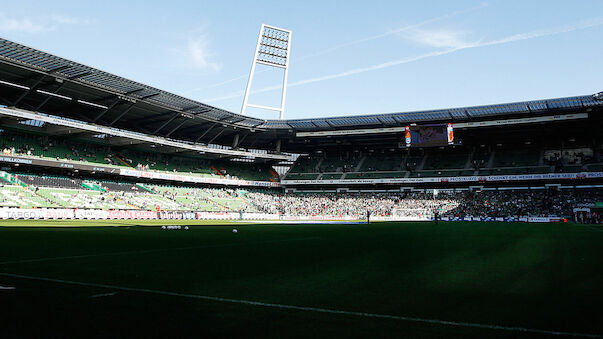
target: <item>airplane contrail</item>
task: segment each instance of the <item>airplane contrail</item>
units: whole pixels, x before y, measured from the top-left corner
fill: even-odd
[[[486,7],[487,3],[483,3],[477,6],[461,10],[454,11],[444,15],[425,20],[416,24],[409,25],[379,34],[344,43],[301,57],[295,61],[298,61],[326,54],[339,49],[361,43],[379,39],[385,37],[396,34],[415,29],[425,25],[431,23],[450,18],[458,15],[467,13]]]
[[[418,28],[427,24],[435,22],[463,14],[478,10],[487,6],[486,2],[479,5],[465,9],[455,11],[436,17],[425,20],[416,24],[413,24],[387,31],[382,33],[367,37],[347,42],[313,53],[300,57],[296,59],[292,59],[291,64],[307,59],[323,55],[347,47],[366,42],[375,40],[406,31]],[[211,85],[205,87],[192,89],[188,91],[184,92],[184,94],[188,94],[207,89],[221,86],[229,83],[248,78],[249,74],[245,74]],[[256,72],[256,74],[264,72],[265,70]]]
[[[324,81],[382,69],[413,62],[428,58],[449,54],[462,50],[510,43],[520,41],[556,35],[603,25],[603,17],[598,17],[570,24],[547,29],[521,33],[493,40],[481,42],[468,43],[464,45],[414,56],[406,57],[366,67],[357,68],[333,74],[302,80],[288,84],[288,88]],[[243,95],[245,91],[238,91],[223,96],[207,99],[201,101],[208,102],[212,102],[235,98]],[[253,91],[252,94],[261,93],[279,89],[282,87],[281,86],[271,86]]]

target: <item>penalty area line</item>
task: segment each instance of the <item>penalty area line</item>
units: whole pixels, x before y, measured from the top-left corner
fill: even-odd
[[[395,320],[440,325],[506,331],[564,336],[594,338],[603,338],[603,335],[599,334],[560,331],[539,329],[511,326],[506,326],[466,322],[461,322],[404,316],[351,311],[324,308],[260,302],[250,300],[226,298],[174,292],[140,288],[127,287],[104,284],[82,282],[17,274],[7,273],[0,273],[0,276],[64,284],[108,289],[151,294],[195,299],[263,307],[329,314],[335,314],[371,318]]]

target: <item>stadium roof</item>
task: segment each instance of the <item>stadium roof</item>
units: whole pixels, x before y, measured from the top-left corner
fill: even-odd
[[[477,121],[500,116],[521,116],[568,111],[579,111],[598,106],[603,107],[602,96],[593,95],[482,106],[423,111],[309,119],[279,120],[266,120],[243,116],[140,83],[4,39],[0,38],[0,84],[3,88],[0,98],[2,104],[130,130],[190,141],[247,147],[271,148],[276,146],[276,140],[280,138],[294,138],[296,132],[341,129],[372,128],[402,126],[412,123],[463,121]]]

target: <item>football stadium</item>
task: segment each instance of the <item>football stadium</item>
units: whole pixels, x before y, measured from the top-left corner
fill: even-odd
[[[295,49],[292,30],[262,24],[241,113],[221,108],[5,38],[0,38],[0,209],[0,338],[122,337],[351,337],[494,338],[603,337],[603,92],[483,105],[385,113],[297,118],[284,115],[290,53]],[[247,102],[256,65],[285,70],[280,107]],[[278,111],[272,119],[255,118],[246,108]]]

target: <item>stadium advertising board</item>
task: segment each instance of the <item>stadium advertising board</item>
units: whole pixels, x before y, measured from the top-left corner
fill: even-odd
[[[26,209],[6,208],[2,208],[0,211],[0,217],[3,219],[44,219],[43,211],[40,209]]]
[[[284,180],[280,183],[285,186],[290,185],[332,185],[377,184],[398,184],[421,183],[457,183],[511,181],[530,181],[547,180],[570,179],[582,179],[603,178],[603,172],[584,172],[582,173],[559,173],[537,174],[515,175],[470,176],[446,177],[410,178],[390,178],[368,179],[349,179],[327,180]]]
[[[429,221],[434,220],[432,216],[423,215],[421,216],[372,216],[371,219],[373,221]]]
[[[540,223],[555,222],[559,222],[563,221],[563,219],[558,217],[528,217],[527,221],[533,223]]]
[[[153,211],[126,210],[108,210],[107,213],[107,218],[110,219],[131,219],[129,220],[136,219],[157,219],[157,212]]]
[[[0,156],[0,162],[4,162],[18,164],[26,164],[28,165],[33,163],[33,160],[31,159],[17,157],[11,156]]]
[[[107,219],[108,215],[106,210],[99,210],[79,209],[75,209],[75,218],[78,219],[91,219],[98,220]]]
[[[312,221],[331,220],[350,221],[354,220],[358,220],[360,218],[357,216],[347,216],[325,215],[313,215],[311,216],[282,216],[281,215],[280,220],[294,221]]]
[[[244,212],[242,215],[243,220],[278,220],[279,218],[279,214],[259,213],[248,212]]]
[[[197,212],[196,215],[197,215],[197,219],[202,220],[235,220],[240,219],[240,214],[236,212]]]
[[[554,216],[548,217],[533,217],[521,216],[499,217],[482,217],[469,216],[465,217],[442,217],[441,220],[444,221],[466,221],[489,222],[497,221],[500,222],[520,222],[539,223],[558,222],[562,222],[565,220],[563,218]]]
[[[72,209],[43,209],[43,214],[45,219],[73,219],[75,215],[74,210]]]
[[[129,176],[153,179],[157,179],[175,181],[201,183],[214,184],[229,185],[244,186],[267,187],[280,187],[280,184],[275,182],[253,181],[229,179],[213,178],[209,177],[195,176],[194,175],[188,176],[177,174],[147,171],[143,171],[123,168],[125,169],[120,169],[120,175],[125,176]]]
[[[59,220],[71,219],[104,220],[116,219],[127,220],[153,219],[176,220],[245,220],[306,221],[310,222],[327,221],[355,221],[362,220],[364,216],[319,215],[307,216],[282,216],[278,214],[237,212],[198,212],[164,211],[159,212],[135,210],[113,210],[50,208],[25,209],[10,207],[1,207],[0,212],[0,219],[35,219],[46,220],[50,219]],[[524,216],[502,217],[483,217],[468,216],[464,217],[441,217],[442,221],[489,221],[512,222],[520,221],[533,223],[556,222],[561,222],[565,219],[558,217],[530,217]],[[377,221],[433,221],[433,215],[428,214],[413,216],[373,216],[370,220]]]
[[[4,207],[0,209],[0,218],[3,219],[74,219],[74,209],[52,209],[42,208],[32,209],[12,208]]]
[[[190,212],[170,211],[162,211],[158,212],[158,218],[164,220],[186,220],[197,219],[197,216],[195,212]]]

